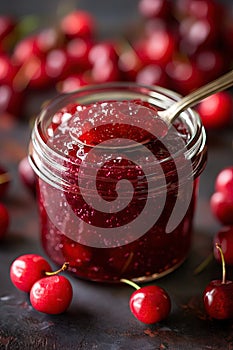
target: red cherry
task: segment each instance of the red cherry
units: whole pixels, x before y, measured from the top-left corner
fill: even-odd
[[[111,60],[108,60],[104,61],[100,61],[95,63],[91,70],[91,79],[92,79],[94,83],[105,83],[109,82],[118,81],[120,77],[120,73],[118,68],[115,63]]]
[[[7,112],[16,116],[20,116],[22,111],[23,95],[21,91],[17,91],[11,84],[0,84],[0,113]]]
[[[88,58],[91,65],[98,64],[96,63],[102,62],[111,61],[115,63],[117,62],[118,58],[117,52],[116,51],[115,44],[109,41],[103,41],[93,45],[89,52]]]
[[[90,37],[93,35],[95,27],[95,22],[93,17],[89,12],[78,10],[77,10],[68,14],[64,17],[62,19],[60,25],[61,31],[69,38]]]
[[[225,263],[228,265],[233,265],[233,249],[232,251],[233,243],[233,226],[226,226],[219,230],[218,232],[215,236],[213,241],[214,243],[214,256],[217,261],[221,262],[221,254],[219,253],[219,249],[217,249],[216,244],[220,245],[222,249],[222,251],[224,255]]]
[[[127,45],[127,48],[122,50],[119,55],[118,66],[123,80],[130,81],[135,81],[137,74],[142,66],[142,63],[134,49],[129,45]]]
[[[36,193],[36,177],[35,173],[32,168],[28,160],[28,157],[24,157],[19,163],[18,168],[19,175],[22,182],[31,192],[34,196]]]
[[[9,56],[5,54],[0,54],[0,84],[12,84],[15,77],[17,73],[18,69],[12,62]]]
[[[17,43],[14,49],[12,56],[13,61],[17,64],[20,65],[24,65],[26,61],[31,59],[32,56],[38,57],[40,54],[37,43],[36,42],[37,38],[33,35],[34,36],[29,36],[22,39]]]
[[[163,69],[158,65],[154,64],[150,64],[142,68],[138,73],[136,77],[136,82],[140,84],[151,85],[156,85],[166,87],[167,85],[167,77]]]
[[[28,88],[39,89],[47,87],[51,84],[51,77],[50,80],[46,71],[45,66],[46,62],[44,57],[31,56],[21,67],[16,77],[17,77],[17,84],[23,89]]]
[[[8,209],[6,208],[4,204],[0,203],[0,239],[4,238],[7,232],[9,225],[10,220],[9,215]]]
[[[169,62],[166,68],[166,72],[168,76],[168,77],[171,81],[171,88],[183,95],[185,95],[195,89],[201,86],[203,82],[203,78],[195,63],[191,61],[184,61],[180,59],[176,59],[170,62]]]
[[[222,9],[221,5],[212,0],[177,0],[176,3],[176,7],[178,11],[183,16],[188,17],[186,16],[197,18],[210,18],[214,20],[219,19],[221,13],[222,16]]]
[[[88,75],[86,74],[79,73],[77,74],[72,74],[63,80],[58,82],[57,86],[57,90],[62,93],[68,93],[79,89],[81,87],[90,84],[91,81]]]
[[[228,194],[233,197],[233,166],[229,166],[221,170],[218,175],[215,181],[215,190],[218,192],[222,192]]]
[[[211,49],[205,49],[196,54],[194,57],[198,70],[200,71],[203,76],[206,83],[210,81],[215,79],[223,73],[225,72],[226,63],[224,57],[219,51]]]
[[[226,280],[225,271],[225,262],[223,253],[220,245],[217,244],[216,247],[219,251],[221,255],[222,267],[222,280],[214,280],[209,283],[206,287],[203,294],[203,300],[205,309],[208,315],[212,318],[221,320],[231,318],[233,317],[233,300],[232,296],[233,292],[233,281]]]
[[[211,196],[210,203],[211,209],[216,218],[223,224],[225,225],[229,225],[233,224],[233,197],[230,195],[224,192],[216,192]]]
[[[157,17],[165,18],[169,15],[170,11],[170,9],[169,2],[166,0],[140,0],[138,5],[139,11],[141,15],[147,18],[159,18]]]
[[[47,53],[53,49],[59,48],[63,42],[63,38],[60,32],[54,28],[50,27],[40,30],[39,32],[35,37],[35,46],[38,50],[38,54],[42,55],[46,55]]]
[[[69,41],[66,46],[66,50],[68,61],[70,66],[70,70],[72,73],[75,72],[82,72],[88,69],[92,66],[91,65],[89,61],[89,53],[93,45],[91,41],[86,39],[80,38],[76,38]]]
[[[175,39],[173,35],[169,32],[165,30],[157,30],[153,32],[149,35],[149,36],[144,43],[144,48],[139,49],[141,50],[139,51],[144,50],[144,55],[147,59],[148,63],[156,63],[160,65],[164,66],[171,60],[175,50]]]
[[[13,284],[19,289],[25,292],[30,292],[31,288],[35,282],[45,276],[45,272],[51,271],[51,268],[48,262],[41,256],[34,254],[26,254],[28,255],[23,255],[14,260],[11,266],[10,271],[10,277]]]
[[[10,181],[10,175],[4,167],[0,166],[0,198],[4,197],[9,187]]]
[[[216,29],[215,24],[212,20],[204,18],[198,19],[194,19],[190,17],[183,19],[180,23],[180,48],[181,51],[189,55],[193,54],[201,49],[209,47],[213,47],[217,45],[217,41],[219,37],[218,32]]]
[[[53,49],[47,54],[45,62],[45,73],[49,78],[57,81],[66,77],[70,69],[69,65],[69,61],[67,56],[67,52],[63,49]]]
[[[54,275],[54,276],[45,277],[35,282],[31,289],[30,294],[30,300],[33,307],[38,311],[49,314],[59,314],[64,312],[69,306],[71,302],[73,293],[71,284],[67,278],[63,276]]]
[[[137,289],[131,296],[129,304],[131,311],[136,318],[140,321],[147,324],[152,324],[163,320],[168,317],[171,309],[171,301],[169,296],[167,292],[162,288],[154,285],[142,287],[141,288],[133,282],[125,279],[122,279],[121,281],[130,285]]]
[[[233,102],[232,97],[229,92],[223,91],[214,94],[201,101],[197,107],[197,110],[201,118],[204,125],[207,129],[216,129],[227,126],[231,122],[233,110]]]

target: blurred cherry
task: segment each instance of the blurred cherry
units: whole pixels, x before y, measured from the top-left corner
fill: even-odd
[[[146,18],[159,18],[157,17],[167,18],[170,13],[170,4],[168,0],[140,0],[138,5],[139,13]]]
[[[196,54],[194,57],[197,67],[202,74],[206,83],[210,81],[215,79],[225,72],[227,66],[225,58],[219,51],[211,49],[205,49]]]
[[[207,129],[216,129],[220,128],[225,127],[230,124],[232,119],[233,107],[233,102],[231,94],[227,91],[223,91],[208,97],[200,102],[196,108],[201,118],[204,125]]]
[[[166,68],[166,72],[170,81],[170,82],[172,89],[183,95],[186,95],[193,90],[194,90],[201,86],[203,82],[203,78],[201,73],[194,62],[185,60],[177,59],[174,60],[170,62],[169,62]]]
[[[210,203],[210,204],[212,212],[217,219],[224,225],[233,225],[233,197],[230,195],[226,193],[222,192],[216,192],[211,196]]]
[[[95,27],[95,21],[93,17],[89,12],[85,11],[78,10],[74,10],[63,17],[60,23],[60,28],[63,33],[69,38],[91,37],[94,35]]]
[[[91,82],[90,78],[88,74],[76,73],[78,74],[72,74],[67,77],[63,80],[59,81],[57,85],[57,90],[61,93],[68,93],[79,89],[80,87],[85,86],[91,83]]]
[[[167,77],[163,69],[159,66],[155,64],[151,64],[142,68],[138,73],[136,77],[136,82],[140,84],[151,85],[156,85],[166,87],[167,85]]]
[[[28,160],[28,157],[25,157],[19,162],[18,166],[18,170],[19,176],[22,182],[27,189],[34,195],[36,194],[36,175],[31,166]]]
[[[22,110],[23,101],[23,97],[24,97],[22,92],[16,90],[13,85],[7,84],[3,84],[1,85],[0,86],[0,113],[7,112],[16,116],[17,117],[21,116]]]
[[[91,65],[89,61],[89,54],[90,50],[92,47],[92,42],[88,39],[78,38],[76,38],[71,40],[67,43],[66,48],[67,57],[70,67],[70,71],[73,73],[82,72],[88,69],[92,66]]]
[[[233,166],[228,166],[224,168],[223,168],[218,174],[215,181],[215,190],[218,192],[220,192],[228,194],[233,198]]]
[[[145,39],[144,43],[141,43],[145,46],[140,48],[139,49],[138,53],[140,56],[140,50],[144,50],[143,54],[146,59],[147,63],[155,63],[164,66],[172,59],[175,49],[176,44],[174,36],[169,32],[165,30],[156,30],[147,38]]]

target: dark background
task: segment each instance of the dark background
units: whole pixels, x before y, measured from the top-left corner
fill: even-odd
[[[20,160],[26,155],[30,136],[30,129],[26,123],[19,123],[11,128],[0,130],[0,153],[1,163],[6,164],[14,177],[6,203],[10,210],[11,224],[7,239],[0,244],[0,350],[24,350],[28,349],[83,350],[159,350],[163,349],[178,350],[233,349],[233,321],[216,322],[207,318],[203,309],[202,293],[209,280],[221,277],[221,267],[213,260],[200,275],[195,276],[193,272],[196,267],[212,250],[212,238],[220,226],[210,213],[209,199],[214,189],[214,182],[217,174],[224,167],[232,164],[233,154],[232,128],[221,132],[208,132],[209,153],[207,166],[201,177],[200,192],[195,219],[193,248],[187,261],[174,273],[155,282],[165,288],[172,297],[172,314],[166,321],[152,326],[141,324],[131,314],[128,307],[128,300],[133,290],[127,286],[116,286],[93,283],[70,278],[74,291],[74,297],[70,308],[64,315],[54,316],[40,314],[32,308],[26,294],[15,289],[9,278],[10,263],[20,254],[37,253],[44,255],[39,242],[39,225],[35,200],[20,181],[17,168]],[[96,15],[101,35],[109,36],[114,33],[118,35],[130,26],[138,22],[137,0],[85,0],[81,1],[29,0],[14,1],[0,0],[0,12],[20,16],[31,14],[38,14],[44,22],[56,21],[62,11],[77,7],[87,9]],[[233,278],[233,272],[231,268],[227,272],[229,278]]]

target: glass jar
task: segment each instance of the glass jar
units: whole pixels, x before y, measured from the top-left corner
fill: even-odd
[[[42,242],[45,251],[54,262],[60,265],[65,261],[70,261],[69,270],[79,277],[97,281],[116,282],[123,278],[133,279],[137,281],[149,281],[171,272],[183,262],[189,253],[192,239],[192,227],[199,177],[206,164],[206,134],[198,114],[192,109],[185,109],[171,126],[167,126],[157,115],[157,110],[164,110],[180,98],[177,94],[164,88],[143,86],[133,83],[113,83],[102,85],[85,87],[75,92],[59,96],[45,106],[36,120],[32,134],[29,150],[29,158],[38,180],[37,190]]]

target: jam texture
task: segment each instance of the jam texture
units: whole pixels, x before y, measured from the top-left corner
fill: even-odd
[[[107,100],[90,103],[70,103],[56,111],[45,126],[38,128],[40,137],[46,146],[46,152],[52,152],[54,163],[46,163],[46,174],[51,174],[55,171],[55,175],[52,180],[50,175],[42,176],[38,172],[38,198],[41,226],[41,237],[43,246],[48,255],[59,265],[66,261],[70,262],[70,271],[78,277],[99,281],[116,282],[123,278],[145,281],[153,279],[172,271],[184,261],[189,252],[192,239],[192,228],[199,174],[193,172],[193,164],[197,161],[196,157],[187,159],[185,151],[191,137],[188,127],[179,119],[170,130],[157,115],[157,107],[140,99],[123,100]],[[179,206],[175,220],[170,220]]]

